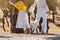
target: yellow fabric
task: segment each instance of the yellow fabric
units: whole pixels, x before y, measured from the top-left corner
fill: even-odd
[[[12,5],[19,10],[26,11],[26,7],[27,8],[25,4],[21,1],[17,2]]]

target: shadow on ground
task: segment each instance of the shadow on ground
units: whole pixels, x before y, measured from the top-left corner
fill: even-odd
[[[45,38],[47,40],[60,40],[60,36],[55,35],[57,36],[53,37],[49,37]]]
[[[54,24],[58,27],[60,27],[60,24]]]
[[[50,34],[52,33],[44,34],[40,33],[36,34],[38,33],[33,33],[33,35],[58,35],[56,34]]]
[[[11,38],[13,37],[7,36],[0,36],[0,38]]]

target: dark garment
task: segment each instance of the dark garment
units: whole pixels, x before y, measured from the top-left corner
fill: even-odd
[[[24,32],[23,28],[16,28],[16,33],[24,33]]]
[[[41,23],[42,25],[43,20],[42,16],[39,23],[40,24],[39,28],[38,26],[40,33],[42,29]],[[49,23],[47,18],[47,34],[49,29]]]
[[[8,10],[3,10],[4,15],[2,16],[7,17],[8,15]]]
[[[14,14],[13,16],[12,14],[12,18],[13,24],[12,23],[13,27],[11,28],[13,33],[24,33],[24,30],[19,28],[16,28],[16,24],[18,15],[18,11],[15,7]]]

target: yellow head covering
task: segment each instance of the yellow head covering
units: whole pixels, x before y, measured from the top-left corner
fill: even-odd
[[[20,1],[13,4],[13,6],[19,10],[26,11],[26,7],[27,8],[25,4],[23,3],[25,2]]]

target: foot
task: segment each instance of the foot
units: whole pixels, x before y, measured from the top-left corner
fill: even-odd
[[[30,34],[33,34],[34,30],[30,32],[32,33]]]
[[[42,31],[43,32],[41,33],[46,35],[48,33],[46,33]]]
[[[31,30],[30,32],[30,29],[27,28],[27,34],[30,34]]]

